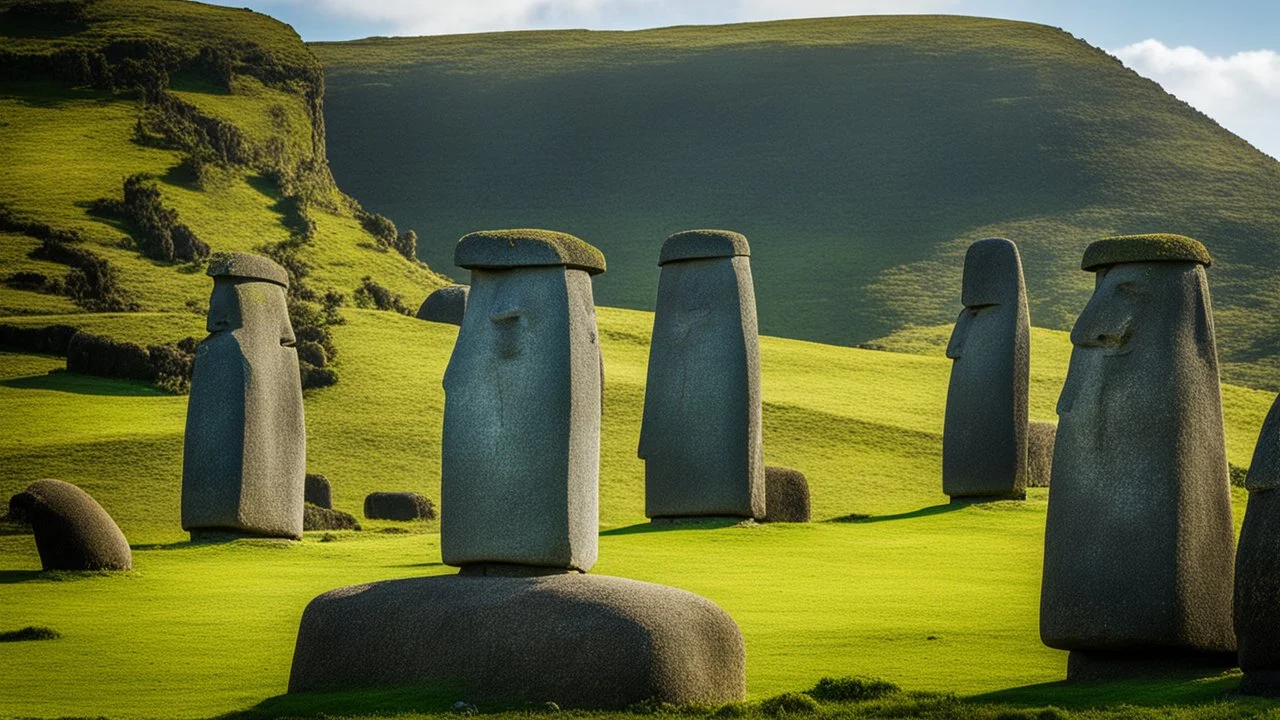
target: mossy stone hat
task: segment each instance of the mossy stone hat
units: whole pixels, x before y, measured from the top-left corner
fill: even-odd
[[[585,271],[591,275],[603,273],[606,268],[605,257],[600,250],[573,235],[542,229],[504,229],[473,232],[461,238],[455,248],[454,261],[457,266],[467,269],[498,269],[537,266],[562,266]]]
[[[209,264],[207,275],[215,278],[225,276],[253,280],[261,280],[275,283],[287,289],[289,284],[288,275],[284,268],[270,259],[262,256],[245,253],[230,253],[216,258]]]
[[[684,260],[722,257],[749,256],[750,250],[746,237],[737,232],[713,229],[697,229],[675,233],[665,240],[661,250],[658,265]]]
[[[1212,263],[1211,256],[1203,244],[1193,238],[1174,234],[1142,234],[1110,237],[1092,243],[1085,251],[1081,266],[1084,271],[1095,271],[1104,267],[1121,263],[1138,262],[1169,261],[1195,262],[1209,267]]]

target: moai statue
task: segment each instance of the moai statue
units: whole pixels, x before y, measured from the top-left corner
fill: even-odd
[[[953,360],[947,399],[943,440],[943,489],[953,502],[984,499],[1021,499],[1025,497],[1028,439],[1029,317],[1023,275],[1017,246],[1002,237],[978,240],[969,247],[965,259],[961,302],[965,306],[958,318],[945,355]]]
[[[1049,494],[1040,621],[1043,643],[1070,652],[1068,678],[1150,670],[1166,664],[1231,664],[1236,642],[1232,627],[1233,528],[1213,320],[1205,269],[1212,261],[1198,241],[1172,234],[1112,237],[1092,244],[1085,252],[1082,269],[1096,272],[1096,290],[1072,330],[1073,354],[1058,405],[1059,421]]]
[[[658,263],[661,269],[649,360],[644,409],[638,453],[645,462],[646,515],[653,519],[707,516],[764,517],[766,499],[761,439],[761,403],[757,320],[747,239],[739,233],[720,230],[694,230],[673,234],[664,242]]]
[[[1240,690],[1246,694],[1280,695],[1280,397],[1278,397],[1263,424],[1246,480],[1249,497],[1236,560],[1236,580],[1234,600],[1234,625],[1239,644],[1239,664],[1244,673]]]
[[[286,305],[287,274],[281,266],[261,256],[237,253],[211,264],[208,273],[214,280],[207,325],[210,335],[199,344],[195,358],[184,441],[182,526],[195,537],[225,533],[288,538],[302,537],[305,478],[305,427],[298,358]]]
[[[441,551],[445,563],[462,567],[457,575],[406,578],[338,589],[314,598],[302,616],[289,684],[290,693],[381,687],[443,686],[464,688],[469,700],[497,705],[553,702],[565,708],[625,708],[638,702],[722,704],[745,698],[745,648],[737,624],[713,602],[676,588],[586,573],[596,559],[601,372],[590,276],[605,271],[604,257],[593,247],[569,235],[541,230],[475,232],[459,241],[454,262],[473,271],[469,303],[444,380],[446,394],[442,455]]]
[[[469,290],[468,286],[455,284],[446,286],[433,291],[423,302],[415,316],[419,319],[457,325],[461,325],[465,312]]]
[[[473,271],[468,307],[443,381],[446,395],[442,449],[441,544],[444,563],[457,566],[520,565],[588,571],[597,558],[600,409],[600,361],[591,278],[606,268],[601,252],[571,235],[541,230],[506,230],[473,233],[460,240],[455,252],[455,264]]]

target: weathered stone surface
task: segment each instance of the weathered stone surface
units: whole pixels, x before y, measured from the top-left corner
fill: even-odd
[[[1280,695],[1280,489],[1280,408],[1280,398],[1277,398],[1264,422],[1245,483],[1249,496],[1237,554],[1234,603],[1234,626],[1239,645],[1239,664],[1244,673],[1240,691],[1251,694]]]
[[[284,270],[265,258],[236,254],[209,267],[214,280],[207,326],[210,334],[196,349],[184,442],[182,528],[194,532],[229,532],[271,537],[300,538],[303,528],[305,457],[305,427],[298,359],[286,307]]]
[[[332,509],[332,494],[331,485],[326,475],[307,473],[304,479],[304,502],[328,509]]]
[[[416,315],[418,319],[457,325],[461,325],[465,312],[469,290],[467,285],[450,285],[438,289],[433,292],[424,300]]]
[[[1029,421],[1028,426],[1028,454],[1026,487],[1049,487],[1050,483],[1053,457],[1057,428],[1057,424],[1052,422],[1038,421]]]
[[[441,546],[444,563],[457,566],[488,561],[589,570],[597,556],[601,363],[589,272],[562,265],[484,269],[468,264],[481,257],[487,265],[531,259],[542,262],[541,251],[524,253],[523,233],[511,242],[504,234],[471,234],[460,240],[454,261],[473,270],[468,306],[444,379],[446,399],[442,445]],[[573,237],[558,244],[581,265],[599,252]]]
[[[536,229],[504,229],[473,232],[460,239],[455,249],[454,262],[460,267],[473,270],[499,270],[508,268],[550,266],[582,270],[591,275],[603,273],[606,268],[604,255],[596,248],[572,235],[555,231]]]
[[[427,520],[436,518],[436,510],[429,499],[416,492],[373,492],[364,499],[364,517],[371,519],[381,519],[406,521],[422,519]]]
[[[954,499],[1022,499],[1025,495],[1027,464],[1027,401],[1029,366],[1029,322],[1024,281],[1018,249],[1010,240],[992,237],[972,243],[966,254],[961,301],[965,307],[958,317],[946,354],[953,360],[945,414],[943,442],[943,491]]]
[[[131,549],[123,533],[104,509],[90,496],[75,485],[54,479],[45,479],[34,482],[11,500],[11,507],[17,507],[32,527],[43,570],[127,570],[132,568]]]
[[[805,475],[796,469],[774,466],[765,466],[766,508],[765,522],[805,523],[811,520],[810,501],[810,492]]]
[[[1042,640],[1051,647],[1082,652],[1230,653],[1236,648],[1231,620],[1234,547],[1217,362],[1209,291],[1203,265],[1196,261],[1163,259],[1142,262],[1129,253],[1130,262],[1097,267],[1096,291],[1072,330],[1073,351],[1067,379],[1058,404],[1059,422],[1049,495],[1040,622]]]
[[[707,516],[764,517],[766,509],[761,436],[760,377],[756,307],[746,240],[741,235],[724,231],[695,231],[673,235],[665,241],[650,354],[638,456],[645,460],[646,514],[649,518]],[[719,256],[684,259],[694,246],[702,256],[712,244],[705,237],[712,232],[723,234]]]
[[[361,526],[354,516],[348,513],[320,506],[307,502],[304,506],[304,531],[334,530],[362,530]]]
[[[678,589],[624,579],[568,573],[534,577],[456,576],[416,578],[343,588],[317,597],[306,609],[301,624],[289,685],[290,693],[360,688],[433,685],[460,686],[467,700],[482,703],[556,702],[561,708],[620,708],[652,698],[668,703],[724,703],[745,698],[745,653],[739,629],[727,614],[712,602]]]

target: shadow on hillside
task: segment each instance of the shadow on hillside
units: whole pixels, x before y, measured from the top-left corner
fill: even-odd
[[[948,503],[922,508],[908,512],[886,515],[874,515],[852,514],[834,518],[828,521],[836,523],[871,523],[911,519],[947,513],[965,508],[967,504],[956,504]]]
[[[1240,678],[1239,672],[1207,669],[1190,669],[1185,672],[1157,677],[1137,678],[1113,681],[1079,682],[1058,681],[1011,688],[969,697],[967,701],[1034,707],[1054,706],[1067,709],[1082,709],[1123,704],[1137,706],[1204,705],[1218,702],[1237,691]]]
[[[452,704],[467,695],[455,686],[442,686],[335,692],[287,694],[268,698],[247,709],[218,716],[215,720],[251,720],[284,717],[300,718],[346,716],[385,716],[409,714],[443,713],[449,710]]]
[[[42,580],[46,579],[43,572],[39,570],[0,570],[0,585],[5,585],[36,581]]]
[[[733,527],[744,522],[744,518],[715,517],[713,518],[692,518],[654,523],[647,522],[601,531],[599,536],[617,536],[683,530],[700,530],[719,529]]]
[[[59,371],[46,374],[0,380],[0,386],[21,389],[47,390],[79,394],[109,396],[163,396],[164,393],[145,383],[101,378]]]

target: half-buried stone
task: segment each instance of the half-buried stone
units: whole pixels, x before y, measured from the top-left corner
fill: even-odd
[[[1201,243],[1180,235],[1110,237],[1088,247],[1081,267],[1097,273],[1095,292],[1070,333],[1074,348],[1058,407],[1059,420],[1047,511],[1040,621],[1041,639],[1048,646],[1069,651],[1068,678],[1104,677],[1190,666],[1232,665],[1236,646],[1232,623],[1234,539],[1213,320],[1205,269],[1211,259]]]
[[[325,475],[308,473],[305,477],[304,492],[304,501],[322,508],[332,509],[332,492],[331,483]]]
[[[766,466],[765,471],[766,501],[766,515],[763,521],[771,523],[807,523],[811,520],[810,491],[805,475],[799,471],[791,468],[776,466]]]
[[[1239,644],[1239,664],[1244,674],[1240,689],[1245,694],[1280,695],[1280,398],[1277,398],[1264,422],[1245,483],[1249,496],[1236,561],[1234,608],[1234,625]]]
[[[462,568],[459,575],[391,581],[338,589],[312,600],[302,619],[289,685],[290,693],[376,687],[430,686],[453,689],[468,701],[500,705],[548,701],[573,708],[620,708],[649,699],[672,703],[721,703],[745,697],[745,654],[741,634],[732,619],[712,602],[678,589],[624,579],[586,575],[597,555],[600,388],[599,356],[590,276],[605,270],[601,253],[576,237],[542,230],[475,232],[459,241],[454,261],[472,271],[470,303],[444,381],[446,396],[442,457],[441,545],[444,562]]]
[[[692,230],[674,234],[664,241],[658,262],[661,269],[650,351],[638,456],[645,461],[645,501],[647,518],[660,519],[724,516],[763,518],[767,510],[761,438],[761,406],[757,319],[747,239],[739,233],[722,230]]]
[[[131,549],[124,535],[110,516],[92,497],[75,485],[55,479],[45,479],[34,482],[11,500],[11,507],[17,507],[31,525],[43,570],[127,570],[132,568]]]
[[[418,319],[451,324],[461,326],[464,317],[468,299],[469,287],[465,285],[450,285],[438,289],[430,294],[423,302],[416,315]]]
[[[363,508],[364,516],[369,519],[381,519],[402,521],[423,520],[432,520],[436,518],[436,511],[430,499],[416,492],[374,492],[365,497]]]
[[[1029,362],[1029,319],[1023,275],[1017,246],[1004,238],[988,238],[973,243],[966,252],[961,299],[964,307],[957,320],[946,353],[953,360],[946,404],[943,440],[943,490],[954,501],[1021,499],[1025,496],[1027,464],[1027,417]]]
[[[210,265],[208,273],[214,280],[207,322],[208,335],[196,349],[184,440],[181,524],[195,538],[225,534],[301,538],[305,487],[305,427],[298,356],[286,304],[287,273],[281,266],[263,257],[236,252]]]

